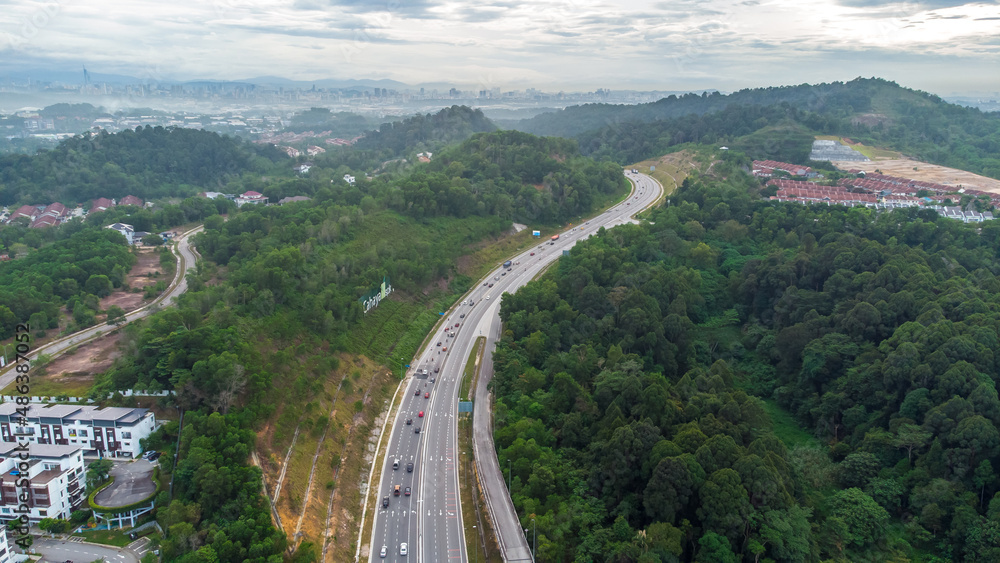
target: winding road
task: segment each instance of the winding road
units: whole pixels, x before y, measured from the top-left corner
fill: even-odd
[[[164,305],[169,304],[187,290],[186,274],[194,267],[198,257],[197,252],[191,247],[190,238],[203,230],[203,226],[199,225],[175,238],[176,245],[177,261],[175,276],[167,290],[153,301],[146,305],[127,313],[123,325],[151,314]],[[114,327],[102,323],[54,340],[30,351],[29,358],[33,361],[43,354],[55,358],[69,349],[114,331]],[[12,362],[4,370],[0,370],[0,389],[5,389],[13,382],[17,374],[14,370],[16,364]]]

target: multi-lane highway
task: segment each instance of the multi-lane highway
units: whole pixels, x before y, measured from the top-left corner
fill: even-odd
[[[649,176],[625,172],[634,187],[628,198],[594,219],[561,232],[557,240],[543,239],[515,258],[509,269],[499,268],[477,283],[462,302],[448,311],[424,352],[412,362],[400,407],[389,428],[391,432],[380,478],[371,540],[370,561],[379,561],[384,550],[386,560],[399,562],[413,560],[434,563],[468,560],[459,497],[459,465],[468,454],[457,450],[457,396],[462,371],[479,335],[487,337],[486,353],[490,356],[500,332],[499,309],[501,294],[516,291],[578,241],[600,230],[631,221],[631,216],[655,202],[662,194],[662,187]],[[486,384],[492,376],[492,362],[485,362],[477,389],[474,418],[476,462],[504,557],[508,561],[531,561],[531,553],[510,500],[493,445]]]

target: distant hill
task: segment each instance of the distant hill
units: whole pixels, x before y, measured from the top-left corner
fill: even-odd
[[[747,89],[727,95],[714,94],[671,96],[649,104],[630,105],[588,104],[541,115],[514,123],[515,129],[536,134],[577,138],[584,154],[609,158],[621,163],[633,162],[669,151],[669,147],[686,142],[722,143],[746,149],[752,157],[780,157],[801,162],[808,158],[808,147],[797,145],[813,134],[833,134],[899,151],[922,160],[1000,178],[1000,159],[996,157],[1000,143],[1000,114],[951,104],[934,95],[909,89],[887,80],[858,78],[849,82]],[[776,144],[770,136],[753,133],[775,127],[800,139],[794,143],[784,136]]]
[[[13,154],[0,158],[0,205],[12,205],[16,203],[45,204],[57,201],[69,205],[86,202],[99,197],[120,198],[130,194],[144,199],[193,195],[206,189],[219,189],[227,182],[248,171],[265,172],[271,163],[287,158],[273,147],[253,145],[234,138],[196,129],[148,127],[113,134],[104,132],[73,137],[60,143],[56,148],[33,155]]]

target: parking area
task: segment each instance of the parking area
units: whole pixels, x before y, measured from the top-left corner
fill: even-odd
[[[144,459],[138,459],[130,462],[115,462],[110,474],[114,479],[114,483],[101,491],[95,497],[95,501],[98,505],[108,507],[126,506],[143,500],[151,496],[157,489],[152,477],[155,464]]]

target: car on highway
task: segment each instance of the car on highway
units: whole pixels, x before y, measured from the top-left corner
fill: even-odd
[[[389,496],[384,496],[382,500],[382,504],[383,508],[387,508],[389,505]]]
[[[424,411],[419,411],[418,416],[419,417],[424,417]]]
[[[407,472],[412,472],[414,467],[414,464],[411,462],[407,464],[406,468]]]
[[[400,496],[400,493],[401,485],[394,485],[394,487],[393,492],[394,496]]]
[[[396,459],[393,464],[393,470],[397,470],[399,466],[399,461],[400,460]]]
[[[505,276],[506,274],[506,272],[504,272],[500,275]]]
[[[454,327],[457,328],[460,326],[460,323],[455,323]]]
[[[420,393],[419,389],[416,389],[415,392],[415,396],[419,396],[420,394]]]
[[[490,296],[488,295],[486,296],[485,297],[486,300],[490,300]]]
[[[535,254],[536,253],[532,252],[531,251],[530,256],[534,256]]]
[[[411,487],[406,487],[404,493],[405,496],[411,496]]]
[[[442,351],[447,351],[447,346],[443,346],[445,347],[442,347]]]
[[[474,302],[470,301],[469,304],[470,306],[474,306]]]
[[[495,284],[491,283],[487,286],[491,288],[495,286],[493,285]]]
[[[460,318],[464,319],[466,315],[465,314],[461,314],[460,317]]]
[[[400,555],[402,556],[406,556],[408,552],[408,548],[407,543],[401,543],[400,546]]]
[[[412,425],[412,418],[408,418],[406,421],[406,425]]]
[[[424,395],[425,400],[426,399],[429,399],[429,392],[426,392]]]
[[[497,274],[494,278],[494,280],[499,280],[500,278],[499,274],[498,276]]]
[[[419,434],[420,432],[420,427],[415,427],[415,434]]]
[[[387,547],[388,546],[384,545],[381,548],[380,553],[380,557],[382,558],[386,558],[387,554]]]
[[[439,342],[435,345],[438,346],[442,346],[442,342]]]
[[[435,373],[439,373],[439,367],[435,367],[434,372]]]

